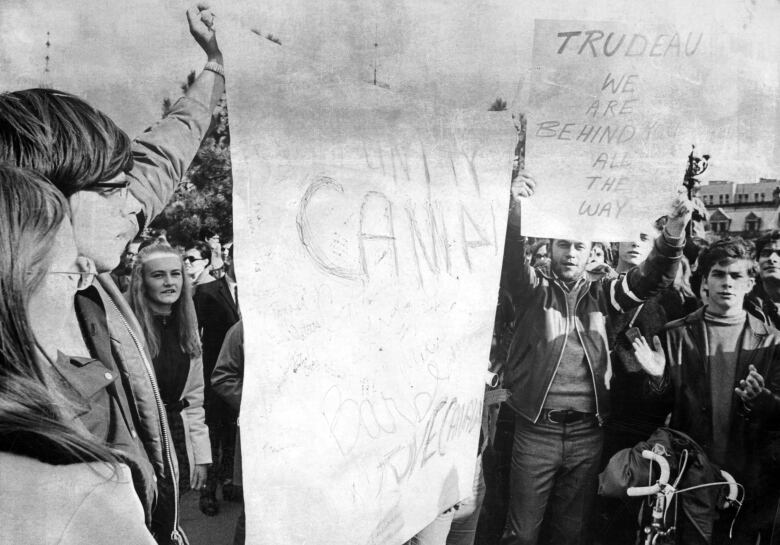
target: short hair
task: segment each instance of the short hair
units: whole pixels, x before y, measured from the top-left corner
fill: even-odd
[[[755,244],[755,258],[757,259],[764,247],[780,239],[780,230],[773,230],[769,232],[756,239]]]
[[[703,249],[698,259],[698,264],[697,271],[700,271],[701,277],[706,278],[713,266],[736,260],[744,260],[748,262],[748,273],[751,277],[756,275],[755,262],[753,258],[753,248],[750,244],[740,237],[728,237],[721,240],[717,241],[707,248]]]
[[[107,180],[132,169],[133,161],[130,138],[109,117],[77,97],[67,93],[51,89],[29,89],[0,94],[0,161],[39,172],[67,197],[98,182]]]
[[[207,227],[204,227],[200,229],[200,231],[199,236],[200,240],[205,241],[215,236],[219,236],[220,235],[213,230]]]
[[[212,250],[210,246],[205,242],[200,240],[194,242],[186,247],[186,251],[194,249],[198,252],[202,259],[208,259],[211,263]]]

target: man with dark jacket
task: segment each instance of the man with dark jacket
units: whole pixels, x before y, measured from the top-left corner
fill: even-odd
[[[768,468],[769,429],[777,429],[780,422],[780,332],[744,310],[744,301],[754,284],[754,265],[750,248],[741,238],[716,242],[698,258],[709,303],[703,308],[666,326],[662,341],[657,337],[653,338],[654,349],[641,337],[634,342],[637,359],[651,377],[650,382],[659,393],[667,398],[672,414],[670,427],[686,433],[699,443],[713,462],[733,475],[745,488],[745,501],[734,528],[734,543],[754,544],[758,535],[763,533],[761,543],[768,542],[774,513],[765,513],[763,509],[768,492],[764,475]],[[728,543],[731,518],[724,515],[715,525],[713,543]]]
[[[234,449],[235,445],[237,411],[224,402],[213,390],[210,380],[228,330],[239,320],[238,295],[233,264],[231,247],[230,263],[226,268],[226,274],[221,279],[198,285],[193,296],[200,331],[203,350],[204,394],[204,406],[211,443],[213,462],[209,469],[206,487],[201,493],[200,508],[203,513],[212,516],[218,514],[218,505],[216,499],[217,480],[221,478],[223,482],[222,494],[224,499],[231,500],[234,492],[232,482]]]
[[[586,539],[587,512],[595,500],[603,437],[601,426],[609,412],[608,388],[610,376],[607,326],[616,316],[633,308],[673,281],[685,241],[684,228],[690,218],[690,201],[678,199],[662,235],[657,238],[647,260],[616,279],[588,280],[584,273],[590,251],[590,243],[583,241],[556,239],[551,242],[551,270],[549,275],[524,263],[524,244],[518,230],[519,210],[516,199],[532,195],[535,181],[522,172],[512,183],[513,202],[502,274],[502,285],[518,302],[517,328],[510,348],[505,374],[505,387],[512,392],[508,404],[519,417],[516,422],[510,481],[510,507],[502,544],[534,544],[541,540],[558,545],[579,543]]]

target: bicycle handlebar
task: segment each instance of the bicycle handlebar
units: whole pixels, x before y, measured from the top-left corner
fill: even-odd
[[[725,480],[729,487],[729,491],[723,507],[724,509],[729,507],[738,497],[738,491],[737,484],[734,478],[727,472],[721,469],[721,475]]]
[[[650,486],[638,487],[629,487],[626,491],[628,496],[634,497],[637,496],[646,496],[655,494],[661,491],[662,487],[668,484],[668,482],[670,471],[667,460],[663,457],[649,450],[643,450],[641,454],[643,458],[656,462],[661,470],[661,474],[656,483]]]

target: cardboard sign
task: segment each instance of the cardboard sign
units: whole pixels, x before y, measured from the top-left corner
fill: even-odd
[[[535,24],[527,150],[527,169],[539,180],[539,191],[523,207],[523,232],[529,235],[586,240],[626,240],[647,229],[652,222],[667,212],[685,173],[686,159],[693,143],[706,147],[708,153],[714,153],[712,132],[722,128],[721,112],[711,104],[712,85],[737,86],[736,70],[728,63],[721,62],[719,33],[686,25],[679,26],[578,21],[539,21]],[[716,139],[719,149],[727,148],[727,143]]]
[[[414,100],[379,86],[335,78],[265,39],[240,28],[225,32],[221,33],[226,62],[233,165],[236,235],[247,358],[240,425],[247,504],[248,542],[402,543],[455,503],[471,495],[506,219],[515,131],[507,112],[456,111]]]

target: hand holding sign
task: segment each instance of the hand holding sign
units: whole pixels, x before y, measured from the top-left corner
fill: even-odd
[[[519,226],[520,218],[520,199],[531,197],[534,194],[537,184],[534,178],[526,170],[520,170],[512,181],[511,188],[510,222]]]
[[[683,193],[675,199],[672,205],[672,210],[665,228],[668,234],[674,237],[682,236],[687,225],[691,220],[694,207],[692,201]]]
[[[513,202],[517,202],[521,198],[527,198],[533,195],[536,188],[537,183],[533,177],[526,170],[521,170],[512,181],[511,187],[511,191]]]

